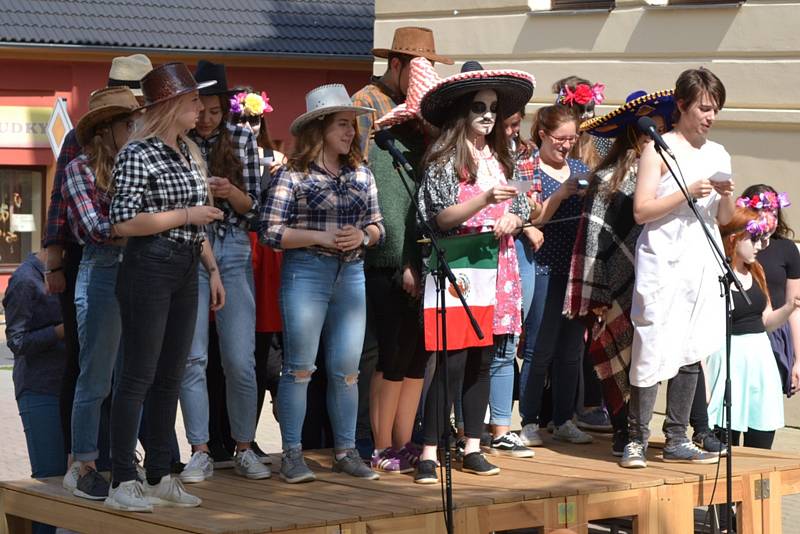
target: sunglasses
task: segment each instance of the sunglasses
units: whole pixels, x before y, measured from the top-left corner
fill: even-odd
[[[473,101],[470,106],[470,111],[474,114],[480,115],[485,114],[487,110],[487,106],[485,102],[479,101]],[[490,112],[494,114],[497,113],[497,101],[491,103],[490,107],[488,108]]]

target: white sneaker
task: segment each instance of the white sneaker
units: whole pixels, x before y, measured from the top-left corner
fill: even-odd
[[[541,446],[543,442],[539,434],[539,428],[538,424],[532,423],[524,425],[519,435],[523,445],[529,447]]]
[[[243,451],[237,451],[234,458],[234,469],[237,474],[252,479],[265,479],[271,477],[271,471],[270,467],[262,463],[258,456],[254,453],[252,449],[247,449]]]
[[[165,475],[157,485],[151,485],[146,481],[144,485],[144,494],[148,502],[153,505],[173,507],[196,507],[203,503],[201,499],[186,492],[184,486],[180,480],[169,475]]]
[[[213,470],[214,466],[213,461],[210,456],[206,451],[197,451],[192,454],[190,459],[179,476],[181,481],[185,483],[197,483],[202,482],[213,476]]]
[[[67,471],[63,478],[62,483],[62,487],[66,490],[71,494],[75,491],[78,482],[81,462],[75,460],[70,466]]]
[[[576,444],[587,444],[593,442],[593,437],[579,429],[571,420],[567,420],[565,423],[555,428],[553,435],[553,439],[560,441],[564,441]]]
[[[153,512],[153,507],[145,497],[143,492],[142,483],[137,480],[130,480],[119,484],[116,488],[112,487],[109,491],[109,495],[104,502],[105,506],[117,510],[135,512]]]

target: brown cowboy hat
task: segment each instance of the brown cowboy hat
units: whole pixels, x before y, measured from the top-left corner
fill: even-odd
[[[391,48],[373,48],[372,53],[375,57],[387,58],[390,53],[402,54],[414,57],[423,57],[433,62],[438,62],[449,65],[453,65],[454,61],[447,57],[436,54],[433,33],[431,29],[420,27],[399,27],[395,31]]]
[[[186,65],[182,63],[175,62],[165,64],[155,68],[144,76],[141,81],[141,86],[144,98],[143,109],[156,104],[216,84],[217,80],[210,80],[198,83]]]
[[[78,122],[76,128],[76,136],[80,145],[84,146],[89,143],[96,127],[117,117],[131,114],[140,106],[130,88],[123,86],[103,88],[94,92],[89,99],[89,110]]]

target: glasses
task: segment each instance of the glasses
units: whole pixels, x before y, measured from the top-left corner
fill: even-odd
[[[485,114],[487,110],[487,106],[485,102],[479,101],[473,101],[470,106],[470,110],[473,114],[480,115]],[[497,113],[497,101],[492,102],[488,109],[492,114]]]
[[[559,145],[563,145],[569,143],[571,144],[577,142],[579,136],[576,135],[570,136],[557,137],[547,133],[548,137],[550,137],[555,144]]]

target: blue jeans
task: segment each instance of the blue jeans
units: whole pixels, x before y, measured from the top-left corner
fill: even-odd
[[[518,336],[511,335],[494,335],[493,353],[490,368],[490,394],[489,398],[490,416],[490,425],[510,426],[513,404],[514,380],[514,360],[516,356],[518,341]]]
[[[238,442],[249,443],[255,439],[257,399],[255,364],[255,303],[250,241],[247,232],[236,227],[229,227],[223,239],[210,230],[208,237],[211,244],[226,294],[225,306],[215,313],[221,360],[225,376],[226,400],[232,438]],[[208,356],[210,291],[208,273],[201,266],[198,276],[198,311],[191,348],[181,388],[180,399],[188,442],[193,445],[207,444],[209,440],[209,402],[206,375]]]
[[[522,310],[524,318],[528,317],[534,296],[535,288],[535,275],[536,265],[533,248],[527,237],[521,236],[515,240],[522,291],[523,299],[523,305]]]
[[[526,341],[520,380],[520,409],[523,425],[537,423],[546,379],[550,374],[553,392],[553,421],[558,427],[573,416],[584,345],[585,328],[581,320],[564,318],[562,312],[567,283],[567,275],[537,273],[531,313],[526,321]]]
[[[355,448],[355,432],[358,404],[357,378],[366,325],[365,279],[362,261],[342,262],[337,258],[317,254],[304,249],[285,251],[282,267],[280,301],[284,327],[284,360],[278,392],[278,406],[283,448],[287,450],[301,446],[301,433],[306,411],[307,390],[321,337],[323,341],[328,382],[327,389],[327,405],[334,436],[334,447],[338,450]]]
[[[29,459],[32,471],[32,478],[43,478],[57,476],[63,476],[66,471],[66,454],[64,450],[59,405],[59,397],[55,395],[48,395],[25,391],[16,399],[25,434]],[[33,534],[55,534],[55,527],[34,522],[32,530]]]
[[[72,411],[72,452],[74,460],[85,462],[96,460],[99,456],[98,435],[101,418],[101,406],[111,391],[113,372],[118,360],[121,337],[121,321],[119,307],[115,292],[118,269],[123,257],[123,249],[117,246],[88,244],[84,248],[75,290],[75,301],[80,349],[79,356],[80,373],[77,380]]]

